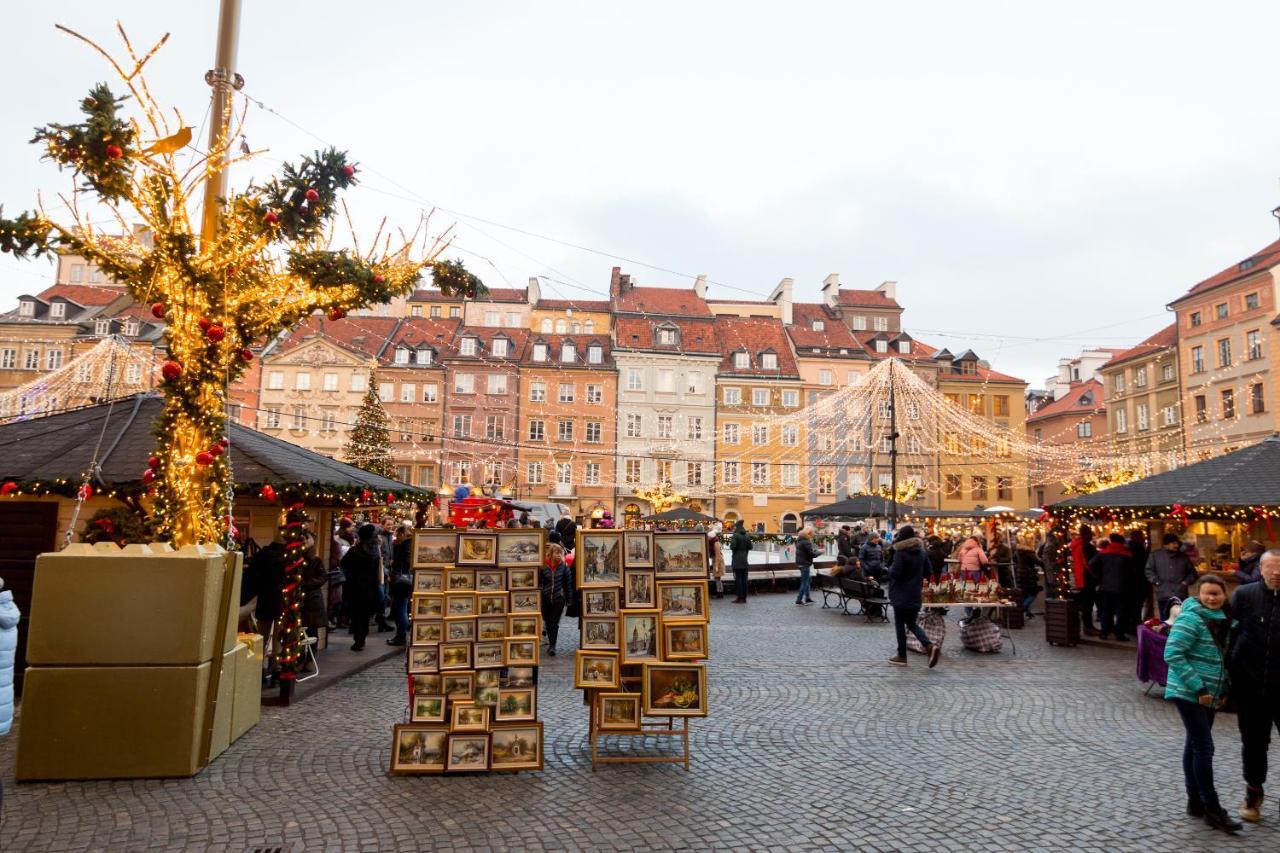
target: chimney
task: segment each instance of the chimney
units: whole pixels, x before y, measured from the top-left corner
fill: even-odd
[[[821,291],[823,302],[830,307],[834,308],[838,304],[839,290],[839,273],[831,273],[824,279]]]
[[[620,267],[616,266],[612,268],[611,279],[609,289],[609,296],[611,301],[618,299],[621,295],[621,278]]]
[[[528,278],[527,293],[527,301],[530,306],[535,306],[540,300],[540,284],[537,276],[531,276]]]
[[[620,276],[619,291],[619,296],[624,295],[632,289],[632,276],[629,274],[624,274]]]
[[[706,290],[707,276],[704,274],[699,274],[696,278],[693,289],[695,296],[700,300],[706,298]]]
[[[888,299],[896,301],[896,291],[897,281],[883,281],[880,286],[876,288],[876,291],[882,294]]]
[[[791,325],[793,321],[793,279],[788,277],[781,280],[767,299],[780,307],[781,319],[784,325]]]

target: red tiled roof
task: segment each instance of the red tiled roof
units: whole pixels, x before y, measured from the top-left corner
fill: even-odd
[[[886,296],[878,290],[849,290],[841,289],[838,294],[837,305],[851,307],[899,308],[901,307],[897,301]]]
[[[322,337],[354,353],[370,357],[377,356],[400,321],[396,318],[384,317],[366,317],[352,316],[334,322],[317,313],[298,326],[278,348],[277,353],[287,352],[317,337]]]
[[[482,297],[478,297],[472,301],[481,302],[512,302],[523,303],[527,301],[527,289],[521,288],[489,288],[488,294]]]
[[[642,313],[680,317],[711,317],[712,313],[704,300],[698,298],[692,289],[648,287],[632,287],[618,298],[615,310],[619,312],[634,313]]]
[[[534,305],[535,309],[558,310],[569,309],[587,312],[608,312],[610,306],[608,300],[579,300],[553,299],[541,299]]]
[[[619,350],[637,349],[667,351],[675,353],[720,354],[716,333],[716,324],[708,319],[672,319],[620,316],[615,319],[615,347]],[[654,339],[654,331],[658,325],[674,324],[679,331],[679,344],[675,346],[657,344]]]
[[[946,381],[957,380],[983,382],[1011,382],[1025,384],[1025,380],[977,365],[974,373],[948,373],[940,374],[939,378]]]
[[[419,289],[414,291],[408,298],[408,302],[433,302],[452,303],[456,302],[460,303],[464,300],[455,296],[447,296],[435,289]]]
[[[137,303],[132,303],[112,316],[115,319],[119,319],[134,318],[140,320],[145,324],[156,325],[162,325],[164,321],[156,319],[151,311],[149,306],[144,306]]]
[[[1126,350],[1122,350],[1109,361],[1099,369],[1106,369],[1137,358],[1174,346],[1177,341],[1177,326],[1176,322],[1157,332],[1137,345]]]
[[[1258,273],[1280,263],[1280,240],[1277,240],[1245,259],[1196,284],[1185,294],[1169,304],[1175,305],[1190,297],[1214,288]]]
[[[793,324],[787,327],[787,332],[797,349],[818,347],[836,350],[847,349],[852,354],[862,354],[863,348],[845,324],[833,310],[822,304],[812,303],[798,303],[793,305]],[[812,324],[816,320],[823,321],[824,327],[821,331],[813,331]]]
[[[399,344],[412,349],[427,347],[437,351],[437,360],[453,352],[454,339],[462,321],[456,318],[451,319],[414,317],[404,319],[398,328],[396,328],[382,354],[379,362],[386,364],[394,364],[394,351]]]
[[[1060,398],[1044,405],[1025,419],[1027,424],[1064,415],[1096,414],[1105,411],[1103,400],[1104,386],[1096,379],[1085,382],[1072,383],[1067,393]],[[1090,390],[1094,396],[1094,405],[1082,405],[1079,398]]]
[[[521,360],[522,366],[546,369],[581,368],[608,369],[611,365],[611,342],[608,334],[566,334],[562,335],[530,333],[527,346]],[[560,361],[561,345],[568,340],[577,345],[577,360],[567,365]],[[590,345],[599,345],[603,347],[603,361],[599,364],[591,364],[586,361],[587,349]],[[546,343],[549,349],[547,361],[539,362],[532,359],[534,347],[538,343]]]
[[[722,355],[720,372],[724,374],[763,376],[798,377],[798,369],[781,320],[770,318],[752,318],[722,317],[716,321],[715,327]],[[776,354],[778,367],[776,371],[760,368],[760,353],[771,352]],[[734,368],[733,353],[744,349],[750,355],[750,366],[742,369]]]
[[[98,306],[107,305],[128,294],[123,287],[106,285],[92,286],[69,284],[55,284],[39,294],[37,297],[47,302],[54,297],[62,297],[82,306]]]
[[[705,301],[709,304],[746,305],[774,306],[776,303],[770,300],[727,299],[706,299]]]
[[[503,362],[518,361],[523,357],[523,351],[530,335],[528,329],[518,328],[505,328],[460,326],[450,351],[445,357],[449,359],[474,360],[499,360]],[[491,342],[498,337],[505,337],[511,341],[510,355],[503,357],[496,357],[491,354]],[[479,355],[467,356],[461,354],[461,340],[466,337],[475,337],[481,342],[481,351]]]

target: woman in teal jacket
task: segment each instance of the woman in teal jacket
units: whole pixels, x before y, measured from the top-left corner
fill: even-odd
[[[1231,832],[1238,831],[1243,826],[1222,808],[1213,781],[1214,744],[1211,731],[1216,711],[1225,701],[1229,686],[1225,663],[1225,655],[1232,621],[1223,610],[1227,597],[1224,582],[1215,575],[1205,575],[1198,583],[1196,598],[1188,598],[1170,631],[1164,655],[1169,670],[1164,698],[1174,700],[1186,731],[1183,766],[1188,801],[1187,813],[1194,817],[1202,817],[1209,826]]]

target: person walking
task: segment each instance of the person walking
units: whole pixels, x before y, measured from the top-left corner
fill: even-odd
[[[813,531],[811,527],[805,526],[799,533],[796,543],[796,566],[800,573],[800,584],[797,597],[796,604],[802,606],[807,606],[813,603],[810,593],[811,575],[814,561],[818,555],[818,550],[812,540]]]
[[[360,526],[357,535],[357,542],[342,559],[341,566],[347,578],[345,596],[350,616],[350,632],[353,638],[352,651],[358,652],[364,650],[370,620],[380,603],[379,579],[381,572],[381,548],[378,539],[378,530],[372,523]]]
[[[716,521],[707,534],[708,560],[708,568],[713,585],[711,594],[713,598],[722,599],[724,595],[724,580],[725,568],[721,543],[721,535],[723,528],[720,522]]]
[[[858,556],[864,576],[872,578],[878,582],[882,580],[885,574],[884,563],[884,551],[881,539],[878,532],[872,532],[868,537],[866,543],[862,545]]]
[[[1217,710],[1225,703],[1230,682],[1226,665],[1226,652],[1232,621],[1223,610],[1226,599],[1225,583],[1215,575],[1205,575],[1198,584],[1198,597],[1186,600],[1169,633],[1164,655],[1169,670],[1164,698],[1174,700],[1186,733],[1182,760],[1187,800],[1187,815],[1203,818],[1208,826],[1230,832],[1237,831],[1243,826],[1222,808],[1214,785],[1213,770],[1214,745],[1211,731]]]
[[[1280,728],[1280,549],[1271,549],[1262,554],[1258,565],[1262,580],[1237,587],[1232,599],[1232,614],[1238,619],[1239,631],[1234,643],[1229,664],[1242,748],[1243,775],[1246,786],[1245,800],[1239,812],[1241,817],[1251,822],[1259,821],[1264,799],[1264,787],[1268,770],[1268,754],[1272,727]]]
[[[1137,625],[1143,621],[1143,611],[1148,605],[1150,597],[1150,587],[1145,575],[1145,568],[1149,553],[1145,533],[1140,529],[1135,529],[1130,532],[1126,545],[1131,555],[1126,568],[1126,587],[1124,595],[1124,618],[1120,625],[1123,632],[1136,636]]]
[[[4,588],[4,581],[0,578],[0,735],[6,735],[11,729],[15,711],[14,696],[14,682],[16,661],[17,629],[21,614],[13,599],[12,592]],[[2,808],[3,794],[0,789],[0,808]]]
[[[1089,562],[1096,553],[1096,548],[1093,544],[1093,531],[1087,524],[1081,524],[1076,535],[1069,544],[1073,581],[1077,591],[1075,596],[1083,632],[1087,636],[1097,636],[1097,630],[1092,616],[1096,600],[1097,579],[1089,573],[1088,566]]]
[[[748,554],[753,548],[753,543],[745,528],[744,522],[740,519],[735,522],[730,540],[731,562],[731,570],[734,576],[735,592],[734,603],[746,603],[748,591],[748,581],[749,563]]]
[[[381,568],[378,581],[379,597],[375,612],[375,619],[380,633],[391,631],[392,627],[386,619],[391,603],[389,583],[389,575],[394,558],[395,534],[395,520],[389,515],[384,515],[377,533],[381,562]]]
[[[546,561],[539,570],[540,603],[548,644],[548,655],[555,656],[560,621],[573,593],[573,582],[572,573],[564,558],[565,553],[561,545],[548,545]]]
[[[893,608],[895,632],[897,641],[897,654],[888,661],[893,665],[906,666],[906,634],[909,629],[928,653],[928,666],[932,668],[937,665],[940,655],[940,648],[931,642],[916,621],[922,606],[922,590],[928,559],[920,539],[916,537],[914,527],[905,525],[898,530],[892,547],[888,571],[890,604]]]
[[[391,615],[396,628],[395,636],[387,640],[388,645],[399,646],[405,645],[410,627],[409,604],[413,588],[412,554],[413,530],[409,525],[401,525],[396,531],[388,583],[391,599]]]
[[[279,634],[284,600],[282,590],[285,574],[285,545],[281,542],[271,542],[259,550],[250,560],[247,575],[251,578],[257,597],[254,615],[258,631],[264,638],[263,672],[264,684],[274,686],[276,682],[275,662],[279,651]]]
[[[1027,619],[1032,618],[1033,614],[1031,609],[1041,589],[1039,581],[1039,572],[1032,534],[1024,533],[1019,535],[1014,553],[1015,581],[1022,595],[1022,608]]]
[[[1124,626],[1125,614],[1123,608],[1128,581],[1127,576],[1132,555],[1126,546],[1124,536],[1119,533],[1111,533],[1108,539],[1089,562],[1088,571],[1098,580],[1097,593],[1098,607],[1101,624],[1100,639],[1109,639],[1113,633],[1118,641],[1128,641]]]
[[[1155,588],[1159,617],[1163,620],[1168,620],[1170,609],[1175,600],[1181,600],[1187,597],[1189,585],[1197,579],[1195,569],[1189,557],[1182,551],[1180,537],[1176,534],[1168,533],[1163,536],[1163,547],[1157,551],[1153,549],[1148,559],[1145,569],[1146,578]]]

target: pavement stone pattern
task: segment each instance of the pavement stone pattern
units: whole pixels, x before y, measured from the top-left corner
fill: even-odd
[[[916,654],[906,670],[886,664],[894,649],[892,626],[795,603],[791,594],[764,594],[738,606],[725,599],[712,602],[709,718],[693,720],[690,772],[676,765],[606,765],[591,773],[582,694],[571,685],[575,632],[566,619],[557,658],[543,656],[538,707],[547,735],[545,771],[512,775],[389,777],[391,727],[406,712],[401,660],[384,661],[289,708],[264,708],[262,723],[193,779],[15,785],[12,778],[15,737],[0,738],[0,767],[5,789],[0,845],[5,851],[255,850],[278,847],[304,851],[519,850],[1143,851],[1280,850],[1280,810],[1270,797],[1263,821],[1231,839],[1185,816],[1180,761],[1183,735],[1174,709],[1136,683],[1132,649],[1049,647],[1039,618],[1014,634],[1018,654],[979,655],[961,650],[953,614],[940,667],[930,671]],[[1234,810],[1242,790],[1235,717],[1224,714],[1216,724],[1218,784],[1225,803]],[[1280,768],[1280,749],[1273,745],[1272,764]],[[667,749],[657,741],[636,748]],[[1280,793],[1279,768],[1271,790]]]

